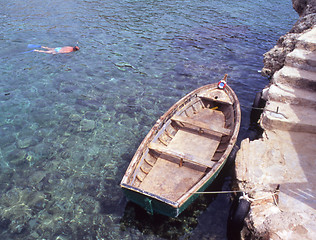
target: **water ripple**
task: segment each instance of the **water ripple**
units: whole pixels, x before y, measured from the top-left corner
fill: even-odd
[[[226,237],[225,223],[230,203],[229,196],[204,196],[176,220],[160,216],[151,217],[135,205],[126,202],[119,187],[119,182],[133,154],[141,141],[159,116],[181,97],[193,89],[211,82],[216,82],[226,73],[243,106],[251,105],[255,92],[261,89],[268,81],[257,72],[262,68],[262,55],[274,45],[279,36],[288,31],[297,17],[289,3],[275,4],[273,0],[245,1],[190,1],[156,1],[132,0],[116,1],[78,0],[64,1],[15,0],[1,1],[0,18],[0,74],[0,235],[1,239],[182,239],[198,239],[203,238],[222,239]],[[24,53],[30,43],[54,47],[79,44],[81,50],[72,54],[58,55],[42,54],[34,52]],[[214,190],[229,188],[231,167],[213,186]],[[242,135],[248,127],[249,109],[243,107]]]

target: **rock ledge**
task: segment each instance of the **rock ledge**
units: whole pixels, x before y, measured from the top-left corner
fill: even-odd
[[[236,157],[236,174],[239,187],[249,193],[250,197],[256,200],[251,203],[251,209],[245,221],[245,226],[242,232],[243,239],[313,239],[316,234],[316,163],[315,159],[316,153],[316,33],[316,22],[312,26],[300,33],[295,33],[294,29],[281,43],[264,56],[266,61],[269,54],[278,52],[278,57],[269,59],[269,68],[265,62],[266,73],[271,74],[272,78],[269,86],[263,90],[263,98],[268,102],[261,116],[260,123],[264,131],[262,138],[255,141],[243,140]],[[304,15],[312,10],[311,4],[304,8],[298,6],[298,1],[293,1],[294,9],[299,9],[299,14],[305,18],[315,19],[315,14]],[[280,186],[277,197],[271,197],[279,184]],[[302,25],[302,18],[296,25]],[[282,44],[286,45],[287,49],[281,48]],[[306,1],[308,3],[314,2],[316,7],[316,1]]]

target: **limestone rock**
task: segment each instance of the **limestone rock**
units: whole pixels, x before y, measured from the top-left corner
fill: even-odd
[[[316,169],[315,157],[316,153],[316,124],[315,120],[316,110],[316,14],[310,13],[316,9],[316,1],[293,1],[294,8],[298,11],[301,17],[290,32],[279,39],[277,46],[265,55],[265,66],[263,73],[272,77],[270,85],[265,88],[262,96],[267,101],[260,119],[260,124],[264,131],[261,139],[253,141],[243,140],[239,151],[236,157],[236,175],[239,187],[248,193],[252,200],[249,213],[245,221],[246,225],[242,233],[243,239],[314,239],[316,234],[316,215],[315,186],[316,178],[314,173]],[[276,198],[272,197],[277,185],[279,187]]]
[[[300,15],[298,16],[303,16],[314,13],[316,12],[316,0],[292,0],[294,10]]]
[[[286,34],[279,39],[276,46],[268,52],[264,54],[264,58],[263,60],[264,66],[262,70],[262,75],[269,77],[272,77],[275,72],[281,69],[284,65],[286,55],[294,50],[298,37],[306,31],[308,30],[316,24],[316,0],[292,0],[293,4],[293,8],[297,11],[300,17],[291,30]]]

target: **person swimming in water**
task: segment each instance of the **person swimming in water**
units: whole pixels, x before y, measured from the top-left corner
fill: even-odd
[[[73,47],[69,46],[53,48],[45,47],[46,46],[42,46],[40,47],[46,50],[38,50],[36,49],[32,51],[39,52],[40,52],[52,54],[69,53],[74,51],[78,51],[79,49],[79,47],[77,46]]]

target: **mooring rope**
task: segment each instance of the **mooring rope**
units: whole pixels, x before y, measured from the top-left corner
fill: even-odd
[[[248,193],[242,190],[233,190],[229,191],[217,191],[201,192],[195,192],[192,194],[220,194],[237,193],[243,193],[243,196],[240,197],[250,202],[253,202],[258,200],[262,200],[277,195],[277,192],[272,193],[268,193],[267,196],[263,196],[258,198],[253,198],[249,197]]]
[[[241,193],[245,192],[241,190],[236,191],[238,190],[235,191],[234,190],[230,191],[218,191],[204,192],[195,192],[192,194],[221,194],[234,193],[243,192]]]
[[[200,192],[195,192],[192,194],[222,194],[239,193],[243,193],[243,194],[240,198],[240,199],[244,199],[251,203],[259,200],[263,200],[272,197],[274,204],[282,211],[278,205],[278,200],[277,202],[276,196],[278,195],[279,191],[278,187],[273,193],[268,193],[264,196],[256,198],[249,197],[248,193],[245,192],[247,191],[240,190],[222,191],[218,191]]]
[[[243,194],[240,198],[240,199],[244,199],[249,202],[252,203],[259,200],[263,200],[272,197],[273,201],[273,202],[278,208],[282,213],[284,211],[279,207],[277,197],[278,197],[279,189],[279,185],[273,193],[268,193],[264,196],[256,198],[249,197],[248,193],[246,191],[240,190],[222,191],[218,191],[200,192],[195,192],[192,194],[218,194],[243,193]]]
[[[273,198],[276,194],[277,196],[277,192],[269,193],[265,195],[267,196],[264,196],[256,198],[252,198],[248,196],[249,195],[244,192],[243,193],[243,197],[242,195],[241,198],[246,200],[250,202],[255,202],[253,201],[261,200],[271,197]]]
[[[260,108],[251,106],[252,107],[240,104],[240,106],[251,109],[259,110],[264,111],[264,110],[270,112],[277,114],[279,114],[286,118],[287,119],[289,118],[283,113],[279,111],[279,107],[278,106],[276,110],[272,110],[264,108]]]
[[[264,110],[264,108],[260,108],[251,106],[248,106],[240,104],[240,106],[251,109],[262,110]]]

